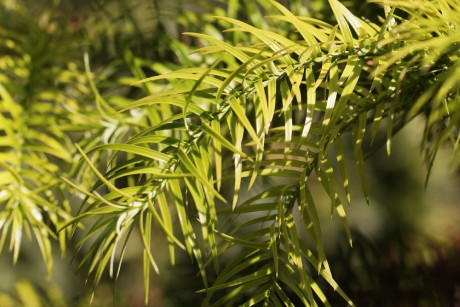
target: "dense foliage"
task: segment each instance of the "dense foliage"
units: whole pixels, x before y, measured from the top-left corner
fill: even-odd
[[[317,207],[330,205],[330,213],[339,216],[350,246],[353,240],[344,209],[353,202],[348,181],[360,180],[362,195],[369,201],[364,159],[383,145],[390,155],[393,135],[418,116],[426,118],[421,146],[429,171],[442,144],[451,144],[454,164],[458,162],[459,86],[460,1],[420,0],[406,1],[374,0],[372,20],[356,16],[338,0],[330,0],[328,9],[312,1],[323,14],[332,13],[333,18],[317,19],[309,15],[314,9],[293,1],[289,9],[273,0],[229,1],[228,6],[202,7],[202,16],[215,15],[203,28],[191,13],[172,26],[164,16],[156,21],[166,32],[144,33],[135,10],[127,10],[122,23],[116,25],[100,8],[86,23],[89,28],[81,28],[77,18],[61,28],[58,16],[43,15],[37,22],[26,17],[24,9],[3,6],[4,22],[1,29],[0,86],[0,230],[0,249],[9,248],[15,263],[19,257],[23,234],[34,237],[50,273],[53,268],[52,240],[59,240],[62,253],[73,236],[82,236],[72,250],[95,287],[107,271],[117,279],[131,238],[139,238],[142,244],[145,303],[148,303],[152,269],[159,273],[158,256],[167,251],[155,246],[159,232],[165,238],[170,262],[174,266],[179,250],[185,251],[197,265],[203,286],[203,305],[285,306],[328,304],[328,285],[343,298],[341,303],[354,304],[334,279],[324,248],[324,239]],[[328,200],[314,192],[321,185]],[[99,15],[109,20],[102,26]],[[178,35],[183,29],[195,31]],[[244,17],[243,12],[255,12]]]

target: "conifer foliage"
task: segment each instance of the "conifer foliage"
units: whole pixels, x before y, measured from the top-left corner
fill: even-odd
[[[80,265],[97,285],[107,268],[112,276],[118,276],[127,244],[134,232],[138,232],[143,245],[143,266],[146,304],[152,271],[158,271],[156,250],[151,231],[161,232],[167,240],[171,265],[175,263],[178,249],[186,251],[197,265],[203,282],[203,306],[242,305],[286,306],[328,304],[328,299],[317,282],[319,275],[351,306],[352,301],[334,280],[323,247],[322,227],[317,212],[318,206],[330,206],[330,212],[340,218],[351,246],[353,241],[346,218],[346,208],[353,203],[349,189],[350,171],[359,173],[364,198],[369,201],[364,158],[382,144],[390,155],[392,136],[416,116],[426,117],[422,148],[429,170],[440,146],[451,143],[454,162],[458,161],[459,85],[460,1],[430,0],[393,1],[389,0],[371,0],[380,6],[381,14],[375,23],[357,16],[337,0],[328,0],[336,23],[296,15],[275,0],[259,1],[273,13],[257,26],[228,16],[216,16],[214,21],[225,28],[222,33],[183,33],[201,44],[195,55],[203,61],[198,65],[173,70],[147,78],[126,53],[138,80],[131,85],[144,91],[144,97],[137,99],[117,99],[101,94],[94,83],[88,53],[85,70],[98,111],[92,115],[91,137],[79,140],[74,153],[62,148],[60,131],[82,130],[84,110],[73,110],[63,97],[63,106],[49,109],[44,90],[32,109],[11,93],[15,76],[1,75],[7,81],[0,83],[1,148],[0,177],[2,209],[0,215],[1,249],[9,236],[14,258],[18,255],[22,232],[32,228],[46,262],[50,262],[48,237],[58,236],[65,243],[65,233],[81,232],[80,225],[87,225],[78,247],[87,246],[87,252]],[[71,217],[70,209],[56,205],[58,194],[52,193],[57,187],[78,192],[83,197],[79,211]],[[311,185],[321,185],[329,199],[328,203],[315,197]],[[69,163],[73,168],[65,173],[56,172],[55,158]],[[49,128],[39,128],[34,116],[56,120]],[[17,53],[17,63],[27,63],[29,58]],[[15,51],[16,43],[11,40],[3,45]],[[41,217],[44,211],[51,222],[46,224]],[[53,125],[61,125],[65,128],[56,130]]]

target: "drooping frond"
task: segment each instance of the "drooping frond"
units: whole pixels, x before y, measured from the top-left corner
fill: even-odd
[[[460,28],[459,1],[413,1],[409,3],[397,3],[397,1],[374,1],[391,6],[395,9],[409,14],[410,19],[388,24],[388,34],[379,43],[378,47],[385,47],[400,44],[399,48],[390,53],[385,54],[381,59],[382,65],[374,72],[375,76],[390,67],[399,67],[399,74],[394,82],[396,88],[401,94],[401,99],[410,101],[406,118],[410,119],[421,113],[426,114],[427,119],[421,148],[424,152],[427,163],[430,171],[439,148],[448,141],[453,145],[456,152],[459,140],[458,125],[459,127],[458,97],[460,86],[458,76],[460,64],[459,57]],[[458,153],[455,160],[458,164]]]
[[[61,222],[69,218],[70,206],[60,176],[68,171],[73,160],[71,139],[66,135],[63,128],[69,121],[69,114],[79,106],[74,98],[75,89],[82,89],[83,96],[86,89],[84,75],[80,73],[68,52],[62,48],[63,42],[70,38],[62,38],[58,32],[51,36],[46,28],[40,27],[19,11],[10,11],[2,6],[2,18],[10,18],[15,21],[0,27],[0,208],[0,253],[6,247],[12,252],[14,264],[17,261],[24,236],[37,242],[40,251],[47,265],[49,274],[52,266],[51,239],[59,239],[63,253],[65,249],[66,233],[56,234],[56,229]],[[62,70],[63,65],[69,69]]]
[[[268,305],[316,305],[319,300],[327,306],[327,299],[313,278],[319,273],[351,306],[352,303],[334,281],[325,256],[317,206],[324,205],[311,194],[309,185],[317,181],[330,199],[331,213],[340,217],[351,245],[352,241],[346,218],[345,205],[352,202],[349,190],[349,170],[355,167],[361,178],[363,194],[369,202],[364,169],[365,145],[372,144],[384,119],[387,129],[385,140],[389,153],[392,135],[414,116],[421,113],[428,114],[425,142],[430,163],[441,143],[451,138],[457,146],[458,140],[456,103],[459,83],[455,78],[458,61],[458,18],[450,15],[454,7],[444,1],[410,1],[412,10],[404,4],[382,1],[384,14],[380,25],[358,18],[337,0],[329,0],[337,24],[330,25],[322,21],[295,15],[275,1],[268,1],[280,12],[268,19],[274,26],[269,29],[259,28],[236,19],[221,16],[215,18],[232,26],[226,31],[248,36],[248,44],[233,44],[204,33],[186,33],[203,41],[201,53],[213,61],[208,67],[187,68],[141,80],[136,86],[165,81],[175,85],[119,108],[119,112],[145,112],[156,116],[145,117],[133,136],[125,143],[88,144],[80,152],[83,162],[98,180],[90,189],[73,186],[88,197],[79,215],[62,226],[75,225],[89,217],[97,219],[80,244],[96,238],[83,262],[95,276],[96,284],[107,265],[113,270],[115,250],[126,246],[126,235],[138,228],[144,245],[144,278],[147,292],[151,265],[157,268],[151,249],[151,223],[156,223],[168,239],[170,256],[173,264],[175,246],[184,249],[197,260],[207,296],[203,304],[220,306],[231,302],[249,306],[262,302]],[[219,274],[212,286],[207,284],[207,263],[212,263]],[[235,250],[240,254],[225,269],[220,268],[220,259]],[[102,153],[107,154],[107,169],[101,172],[92,158]],[[289,28],[296,34],[288,37],[276,33],[276,26]],[[345,156],[344,144],[352,146],[353,165]],[[401,10],[407,10],[408,19],[397,16]],[[216,291],[227,291],[215,300]],[[173,227],[173,220],[179,220],[179,227]],[[242,301],[249,292],[252,299]],[[194,231],[195,219],[200,231]]]

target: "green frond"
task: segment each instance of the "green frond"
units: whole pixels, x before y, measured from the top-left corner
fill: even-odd
[[[118,244],[122,244],[122,236],[139,227],[144,248],[144,285],[147,293],[151,267],[158,269],[151,248],[152,225],[157,224],[167,239],[171,263],[175,263],[175,246],[186,250],[198,263],[206,294],[203,305],[233,305],[251,306],[262,302],[273,306],[301,304],[306,306],[330,303],[315,280],[318,273],[350,305],[354,304],[334,281],[323,248],[323,238],[317,208],[323,203],[310,192],[310,185],[317,182],[330,200],[331,214],[338,214],[351,246],[352,240],[344,205],[351,203],[349,180],[352,168],[359,174],[364,198],[369,202],[365,165],[368,147],[376,148],[380,127],[384,122],[386,130],[384,141],[390,154],[392,136],[413,117],[423,114],[427,117],[423,146],[430,166],[441,145],[450,141],[457,148],[459,140],[458,131],[459,54],[458,47],[460,20],[450,11],[459,9],[444,1],[376,1],[384,6],[381,26],[359,18],[337,0],[329,0],[337,24],[329,24],[312,18],[297,16],[276,1],[262,1],[278,11],[267,19],[267,27],[250,25],[233,17],[216,16],[217,22],[228,27],[224,34],[186,33],[190,37],[200,39],[204,46],[197,51],[203,58],[210,57],[205,67],[186,68],[154,76],[137,81],[132,85],[145,89],[147,97],[134,101],[122,101],[114,108],[90,82],[104,124],[94,125],[92,138],[82,141],[77,150],[82,158],[76,169],[97,180],[91,187],[75,187],[87,197],[79,215],[63,224],[62,228],[97,219],[80,244],[93,241],[81,265],[87,265],[97,284],[106,266],[112,267]],[[221,259],[235,251],[239,254],[225,268],[221,269]],[[212,285],[208,285],[208,265],[212,262],[217,275]],[[0,180],[9,183],[19,177],[13,172],[5,173]],[[275,28],[282,23],[293,35],[280,35]],[[345,158],[345,145],[351,145],[353,162]],[[50,151],[60,148],[59,142],[50,142]],[[232,13],[238,3],[232,1],[228,10]],[[1,91],[4,102],[9,103],[12,99]],[[11,135],[15,129],[7,126],[5,136]],[[16,147],[14,139],[2,141]],[[241,36],[249,39],[235,43]],[[35,135],[35,139],[42,140],[44,135]],[[398,15],[403,10],[408,18]]]
[[[13,263],[17,262],[24,238],[35,241],[50,275],[52,268],[52,241],[59,241],[62,253],[65,253],[67,231],[57,234],[55,230],[61,222],[70,218],[70,208],[63,184],[58,179],[60,175],[68,172],[73,161],[73,153],[72,140],[65,132],[64,126],[71,122],[69,113],[78,109],[78,104],[72,93],[86,95],[84,74],[76,64],[76,60],[72,54],[63,55],[67,52],[62,46],[69,42],[72,38],[64,38],[58,33],[52,35],[18,10],[9,10],[1,4],[2,17],[9,13],[15,21],[7,25],[3,23],[0,28],[0,193],[0,229],[1,233],[0,254],[9,238],[8,250],[12,253]],[[65,71],[61,67],[68,67]]]

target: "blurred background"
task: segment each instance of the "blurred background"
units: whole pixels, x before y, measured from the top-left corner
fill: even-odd
[[[84,1],[60,0],[0,0],[0,76],[15,77],[17,88],[14,97],[24,105],[55,88],[65,91],[67,107],[91,114],[94,99],[86,80],[83,63],[83,53],[89,53],[94,80],[99,91],[113,103],[125,99],[134,100],[146,95],[150,89],[129,86],[134,80],[166,72],[177,68],[210,64],[200,55],[190,53],[201,44],[193,38],[184,36],[182,32],[203,32],[221,38],[220,30],[226,25],[213,22],[213,15],[226,15],[263,28],[269,25],[261,16],[277,13],[266,1],[240,0],[229,1],[193,0],[106,0]],[[426,189],[427,168],[421,158],[420,143],[424,118],[416,118],[394,138],[391,156],[387,156],[384,145],[367,160],[367,175],[371,204],[367,205],[360,191],[359,180],[352,180],[352,206],[346,209],[354,240],[352,249],[347,243],[343,229],[336,217],[331,218],[326,194],[323,206],[318,202],[327,254],[335,279],[358,306],[451,306],[460,302],[460,179],[458,171],[451,162],[451,148],[444,148],[439,151]],[[119,280],[115,282],[106,273],[94,292],[83,271],[78,271],[78,263],[84,255],[84,249],[73,256],[72,244],[78,242],[78,237],[69,242],[67,254],[61,256],[58,245],[54,249],[54,264],[52,276],[47,276],[46,268],[35,242],[24,240],[17,265],[13,264],[6,248],[0,258],[0,306],[87,306],[91,299],[94,306],[143,306],[142,242],[133,234],[126,253]],[[161,273],[152,277],[149,306],[199,306],[202,297],[194,291],[203,288],[196,268],[186,254],[180,255],[176,267],[169,267],[164,237],[154,235],[153,239]],[[287,0],[279,1],[297,15],[310,16],[333,22],[326,2],[321,0]],[[376,21],[381,12],[380,8],[360,1],[342,1],[356,15]],[[226,38],[237,44],[251,38],[239,33],[230,33]],[[59,81],[48,74],[57,70],[71,75],[70,81]],[[334,307],[343,305],[343,301],[332,290],[328,293]],[[85,137],[84,131],[74,132],[70,141],[78,141]],[[78,199],[69,195],[70,205],[75,212],[78,208]],[[287,36],[294,35],[289,29],[280,28],[279,33]],[[322,188],[318,186],[311,189],[321,198]],[[70,169],[64,162],[60,167]]]

